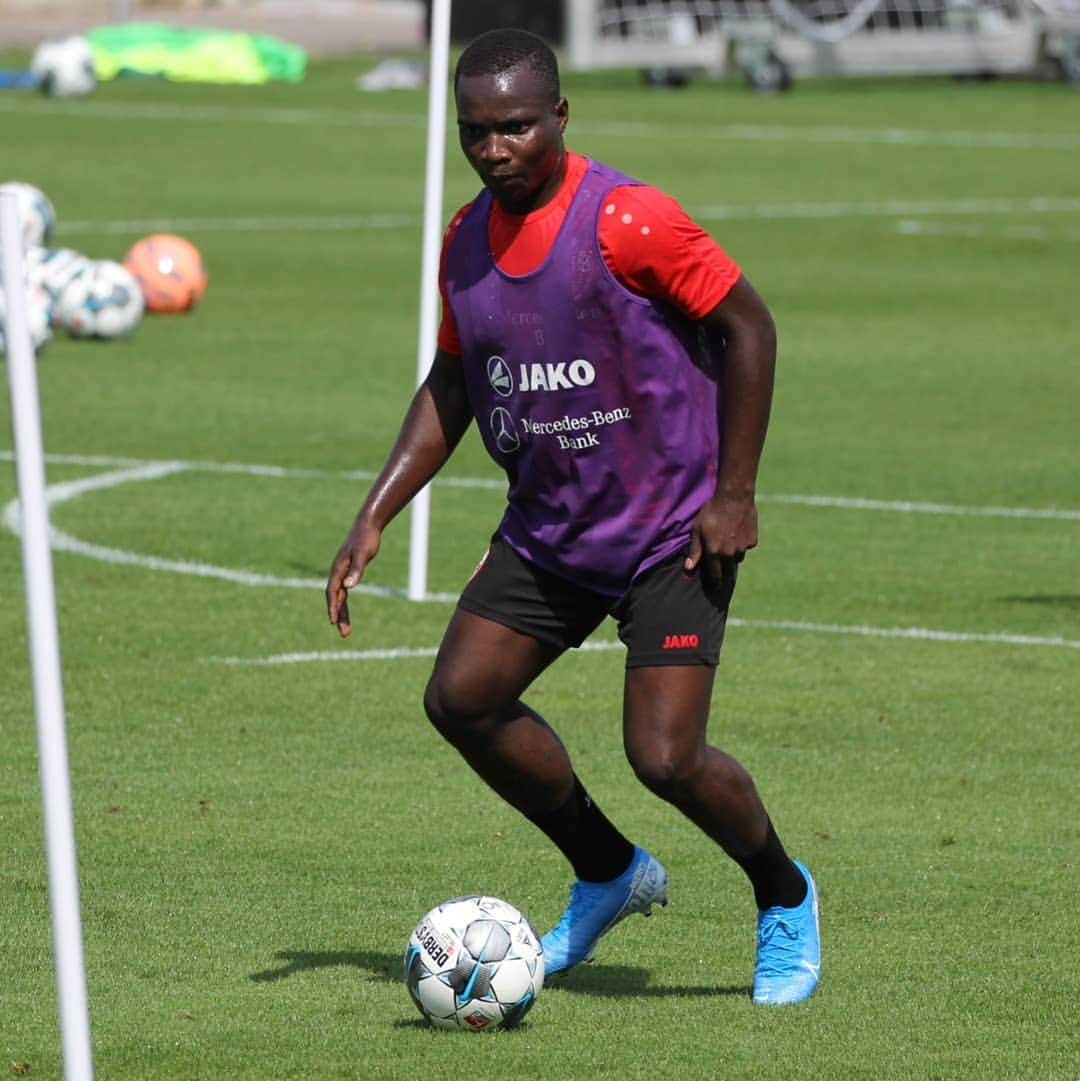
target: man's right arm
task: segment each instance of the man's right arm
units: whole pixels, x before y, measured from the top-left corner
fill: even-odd
[[[398,436],[383,467],[372,486],[332,564],[326,590],[327,608],[330,622],[336,624],[343,638],[351,631],[346,591],[359,583],[368,564],[378,552],[383,529],[433,477],[447,460],[467,429],[472,417],[460,357],[439,349],[436,354],[431,370],[413,397]]]

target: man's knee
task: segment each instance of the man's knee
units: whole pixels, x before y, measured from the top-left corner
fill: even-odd
[[[452,741],[464,735],[473,735],[482,732],[494,722],[499,712],[497,704],[492,702],[490,694],[457,671],[443,671],[437,668],[428,682],[423,699],[424,711],[429,720],[440,733]]]
[[[433,726],[445,735],[466,723],[467,711],[458,691],[436,671],[429,680],[423,696],[423,705],[426,716]]]
[[[662,741],[658,741],[650,745],[634,749],[628,749],[627,756],[636,776],[648,789],[661,798],[673,802],[679,802],[682,795],[692,788],[700,774],[703,766],[703,757],[698,748],[684,749]]]

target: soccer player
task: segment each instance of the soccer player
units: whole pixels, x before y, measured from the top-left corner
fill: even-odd
[[[326,591],[329,619],[344,637],[352,630],[347,597],[377,553],[384,528],[442,467],[474,419],[488,452],[509,478],[507,509],[445,632],[423,700],[428,718],[487,784],[548,836],[570,862],[575,878],[562,919],[542,938],[547,974],[563,972],[591,956],[599,938],[625,916],[666,903],[666,871],[654,856],[625,837],[589,796],[557,734],[521,697],[550,664],[612,615],[627,649],[623,717],[624,750],[640,782],[691,819],[747,873],[758,909],[754,1002],[781,1005],[806,999],[817,985],[820,962],[816,885],[806,868],[788,857],[746,769],[705,740],[711,692],[738,564],[758,540],[755,487],[771,402],[776,343],[771,313],[740,269],[672,198],[563,146],[569,113],[554,54],[542,39],[520,30],[494,30],[475,39],[459,58],[454,81],[460,143],[484,190],[452,219],[444,240],[441,279],[443,318],[432,368],[411,402],[396,442],[332,564]]]

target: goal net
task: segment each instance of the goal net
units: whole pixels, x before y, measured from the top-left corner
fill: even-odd
[[[748,75],[767,59],[793,75],[918,74],[993,74],[1035,71],[1044,34],[1035,6],[1028,0],[569,0],[567,23],[570,67],[579,70],[618,67],[693,69],[718,77],[738,68]]]

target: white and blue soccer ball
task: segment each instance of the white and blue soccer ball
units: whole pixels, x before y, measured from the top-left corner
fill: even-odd
[[[88,39],[78,34],[66,37],[44,41],[35,49],[31,62],[31,72],[39,88],[46,94],[59,97],[79,97],[89,95],[97,86],[92,48]]]
[[[56,222],[56,217],[53,205],[43,191],[31,184],[20,181],[10,181],[0,184],[0,193],[13,194],[17,201],[17,214],[22,230],[24,247],[26,252],[35,247],[48,247]]]
[[[31,284],[42,287],[49,296],[54,308],[58,305],[68,286],[88,269],[94,261],[91,257],[69,248],[46,248],[36,247],[27,252],[26,258],[27,276]]]
[[[436,1028],[480,1031],[511,1027],[521,1022],[543,988],[544,960],[541,941],[524,915],[509,902],[490,896],[467,896],[449,900],[433,908],[421,919],[409,938],[404,959],[406,986],[421,1014]]]
[[[111,260],[92,260],[81,272],[75,275],[65,287],[55,306],[55,321],[75,337],[113,339],[130,335],[140,322],[144,311],[144,300],[141,288],[132,274],[118,262]]]
[[[35,352],[44,347],[52,337],[51,322],[51,301],[46,291],[39,286],[28,283],[24,292],[26,301],[26,318],[32,346]],[[6,353],[7,302],[3,291],[0,289],[0,353]]]

